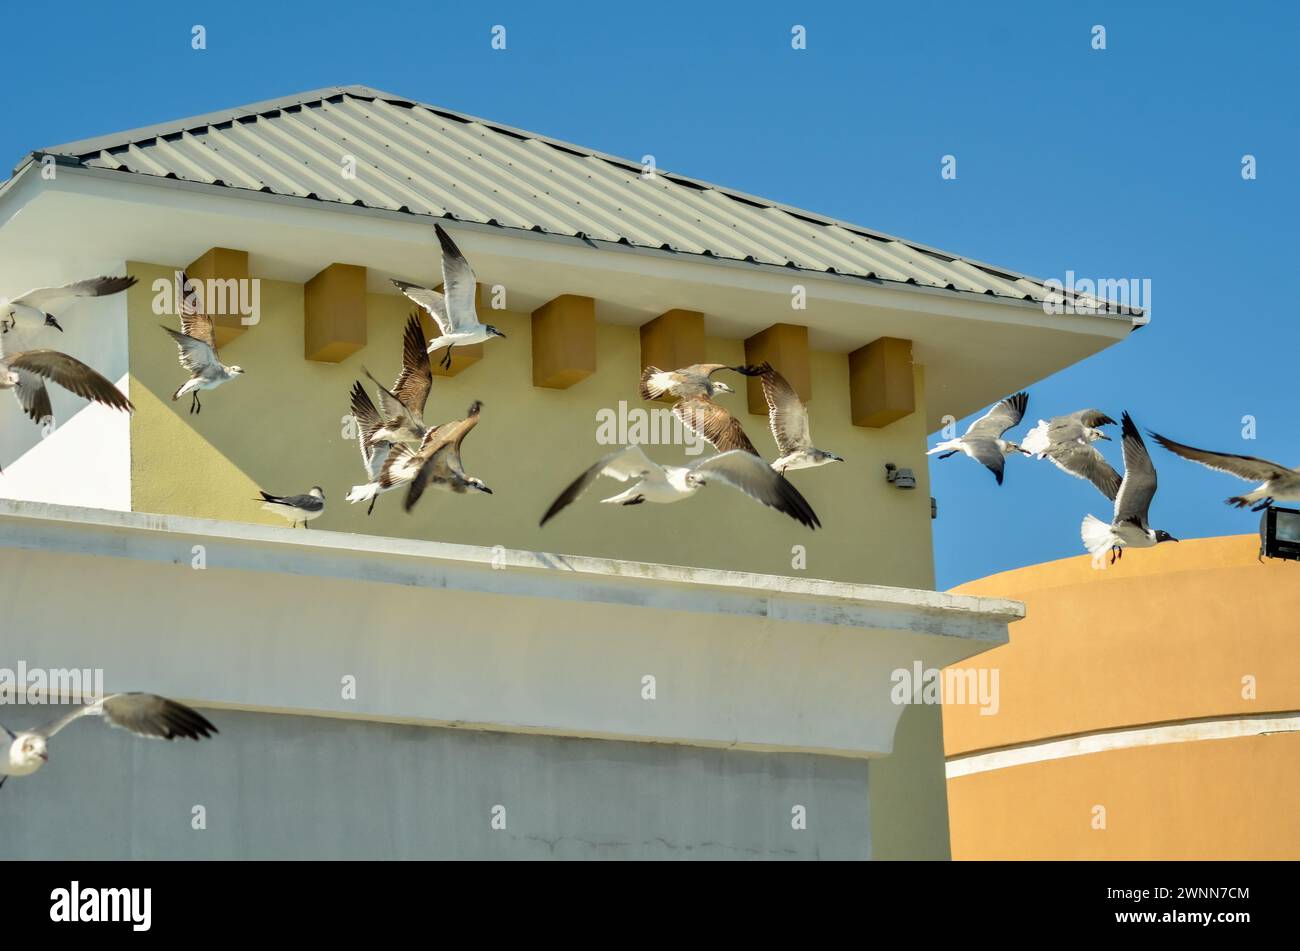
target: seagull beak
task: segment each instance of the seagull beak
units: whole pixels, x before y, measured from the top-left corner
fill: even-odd
[[[52,326],[60,332],[64,332],[63,329],[53,315],[47,313],[45,322],[46,326]]]
[[[494,335],[506,339],[507,335],[500,331],[494,328],[493,331]]]
[[[1104,433],[1100,433],[1099,436],[1100,439],[1108,441],[1112,441],[1112,438]]]
[[[48,762],[48,752],[42,752],[37,754],[40,759],[45,762]]]
[[[494,494],[492,490],[486,486],[482,486],[479,490],[487,494]]]

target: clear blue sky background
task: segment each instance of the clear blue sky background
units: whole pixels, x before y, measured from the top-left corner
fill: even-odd
[[[0,160],[11,164],[34,148],[329,85],[361,83],[625,156],[654,153],[660,166],[1036,275],[1151,278],[1154,323],[1110,351],[1030,388],[1033,419],[1094,405],[1186,441],[1300,464],[1297,224],[1300,219],[1300,3],[1269,3],[656,3],[652,4],[280,3],[227,0],[223,3],[6,5],[7,62],[0,94]],[[1003,488],[971,461],[957,458],[933,464],[938,586],[1081,551],[1077,527],[1085,512],[1107,515],[1108,505],[1095,490],[1043,464],[1013,458]],[[1152,522],[1182,538],[1254,531],[1258,521],[1221,503],[1246,485],[1152,449],[1161,478]],[[958,180],[940,180],[940,156],[957,156]],[[490,28],[507,26],[508,50],[490,50]],[[1241,157],[1258,157],[1258,180],[1241,180]],[[1107,27],[1107,51],[1090,49],[1092,25]],[[207,27],[208,50],[191,50],[190,28]],[[807,27],[808,49],[791,50],[790,27]],[[1257,418],[1258,439],[1243,442],[1241,418]]]

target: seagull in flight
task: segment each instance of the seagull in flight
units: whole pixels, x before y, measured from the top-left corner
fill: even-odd
[[[19,325],[31,327],[50,326],[62,333],[63,329],[49,309],[60,309],[64,304],[79,298],[101,297],[122,292],[137,283],[137,279],[129,275],[124,277],[114,277],[102,276],[79,281],[61,286],[33,289],[15,298],[0,298],[0,325],[5,333]]]
[[[350,503],[369,500],[367,515],[371,514],[379,494],[396,486],[381,487],[379,479],[393,444],[374,437],[383,426],[382,418],[360,381],[355,381],[351,395],[351,413],[358,426],[358,438],[362,460],[368,476],[368,482],[353,487],[345,499]]]
[[[391,391],[386,388],[367,370],[362,370],[378,386],[383,412],[380,425],[371,435],[371,440],[389,443],[420,443],[428,430],[423,415],[432,384],[432,374],[423,330],[417,313],[408,318],[403,339],[403,365]]]
[[[47,741],[71,723],[85,716],[101,716],[111,726],[124,728],[138,736],[171,740],[178,738],[203,739],[218,733],[217,728],[198,712],[187,706],[157,695],[141,693],[119,693],[80,707],[41,728],[16,733],[0,725],[9,740],[6,755],[0,759],[0,787],[11,776],[27,776],[37,771],[49,760]]]
[[[788,470],[819,467],[832,462],[844,462],[843,458],[833,453],[814,447],[811,439],[807,408],[788,381],[767,361],[758,368],[763,393],[769,408],[769,425],[780,455],[771,465],[773,469],[783,474]]]
[[[958,452],[962,452],[984,465],[992,471],[999,486],[1003,482],[1005,456],[1024,451],[1019,445],[1000,438],[1009,430],[1021,422],[1027,404],[1028,394],[1022,391],[999,402],[982,417],[971,424],[963,436],[942,442],[926,452],[929,456],[940,452],[939,459],[945,459]]]
[[[403,484],[409,485],[403,504],[404,510],[409,512],[429,486],[460,494],[472,491],[493,494],[491,489],[479,478],[465,475],[461,458],[461,443],[478,423],[482,404],[475,400],[469,408],[465,419],[449,422],[429,431],[417,451],[401,443],[392,447],[381,471],[378,492],[386,491]]]
[[[283,517],[292,522],[294,527],[301,523],[304,529],[308,528],[307,522],[323,514],[325,506],[325,499],[323,491],[319,486],[313,486],[307,493],[289,496],[275,496],[259,489],[261,499],[255,501],[263,501],[263,509]]]
[[[712,380],[712,374],[722,369],[729,369],[750,376],[760,375],[760,368],[719,364],[699,364],[673,371],[662,371],[654,367],[645,367],[641,377],[639,391],[643,399],[656,399],[663,395],[678,397],[671,410],[688,430],[707,441],[720,453],[738,449],[759,456],[740,423],[729,411],[711,398],[716,393],[734,393],[733,389],[725,382]]]
[[[1040,420],[1020,443],[1021,450],[1042,459],[1047,459],[1063,471],[1075,477],[1088,480],[1109,499],[1114,500],[1120,486],[1121,476],[1092,444],[1097,440],[1111,440],[1099,427],[1105,425],[1113,425],[1115,421],[1097,409],[1084,409],[1068,415],[1055,417],[1048,421]]]
[[[1157,487],[1156,471],[1140,434],[1131,417],[1126,411],[1122,416],[1122,443],[1125,471],[1115,501],[1113,520],[1109,525],[1089,513],[1082,522],[1081,535],[1084,546],[1093,556],[1094,567],[1105,567],[1103,560],[1109,548],[1111,565],[1121,556],[1124,547],[1152,547],[1159,543],[1178,540],[1163,530],[1153,530],[1148,523],[1150,506]]]
[[[793,485],[754,453],[744,450],[725,451],[685,466],[661,466],[648,458],[638,444],[631,444],[598,460],[561,492],[542,517],[540,527],[577,499],[602,475],[633,484],[627,490],[601,501],[610,504],[675,503],[692,496],[701,488],[714,482],[737,489],[764,505],[786,514],[812,530],[821,525],[809,504]]]
[[[181,313],[181,332],[162,327],[177,343],[180,365],[191,373],[190,378],[175,391],[172,397],[173,402],[188,393],[192,396],[190,414],[202,412],[199,391],[214,389],[244,373],[243,368],[236,365],[226,366],[220,361],[214,333],[214,323],[211,316],[200,312],[194,295],[185,292],[190,283],[183,272],[179,277],[182,294]]]
[[[12,389],[23,411],[38,424],[54,417],[46,381],[50,381],[88,400],[130,413],[134,410],[132,402],[106,378],[82,362],[64,353],[47,349],[39,349],[6,354],[0,340],[0,390]]]
[[[441,335],[428,344],[427,352],[431,354],[445,348],[446,352],[439,364],[445,368],[450,368],[453,347],[483,343],[495,336],[505,338],[505,334],[492,325],[480,323],[476,310],[476,280],[473,270],[453,240],[439,224],[434,225],[442,250],[443,293],[418,285],[399,280],[392,281],[406,296],[427,311],[438,325]]]
[[[1153,432],[1151,436],[1163,447],[1177,455],[1215,470],[1233,475],[1244,480],[1261,483],[1257,488],[1241,496],[1235,496],[1226,500],[1227,504],[1240,508],[1252,506],[1251,510],[1256,512],[1271,507],[1275,501],[1300,501],[1300,468],[1292,468],[1255,457],[1202,450],[1179,443]]]
[[[655,400],[667,394],[681,400],[700,397],[710,398],[716,393],[734,393],[733,388],[725,382],[712,379],[713,374],[725,369],[740,373],[747,376],[759,375],[759,368],[716,364],[697,364],[671,371],[665,371],[653,366],[645,367],[640,378],[639,393],[643,400]]]

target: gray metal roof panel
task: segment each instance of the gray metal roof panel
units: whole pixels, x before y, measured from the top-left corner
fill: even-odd
[[[1049,290],[1042,281],[833,219],[662,170],[644,179],[638,163],[362,86],[337,86],[47,148],[38,153],[73,157],[82,165],[285,195],[585,237],[590,239],[953,290],[958,293],[1043,301]],[[356,158],[356,177],[343,177],[345,155]]]

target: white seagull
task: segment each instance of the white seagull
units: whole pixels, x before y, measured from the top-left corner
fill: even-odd
[[[185,292],[190,284],[183,272],[180,276],[182,299],[180,310],[181,332],[162,326],[177,344],[180,363],[192,376],[173,393],[172,402],[188,393],[192,395],[190,413],[201,413],[199,391],[214,389],[244,373],[243,368],[236,365],[226,366],[220,361],[214,333],[214,323],[211,316],[200,312],[194,295]]]
[[[816,448],[811,441],[808,413],[806,406],[786,379],[768,363],[764,362],[759,368],[762,388],[769,410],[769,425],[780,455],[778,459],[771,463],[772,468],[784,474],[787,470],[819,467],[832,462],[844,462],[843,458],[833,453]]]
[[[1121,555],[1124,547],[1152,547],[1159,543],[1178,540],[1163,530],[1152,530],[1148,521],[1150,506],[1157,487],[1156,471],[1140,434],[1131,417],[1126,411],[1122,416],[1122,443],[1125,471],[1115,501],[1113,520],[1109,525],[1090,514],[1082,522],[1081,535],[1084,546],[1093,556],[1094,567],[1105,567],[1103,560],[1108,549],[1111,564]]]
[[[259,489],[261,499],[255,500],[264,502],[262,509],[278,515],[292,522],[294,527],[301,523],[304,529],[308,528],[307,522],[323,514],[325,506],[325,499],[323,491],[319,486],[313,486],[307,493],[289,496],[276,496]]]
[[[358,425],[358,440],[363,463],[369,482],[353,487],[345,499],[350,503],[369,500],[367,515],[372,513],[378,494],[395,487],[395,485],[381,486],[379,480],[386,460],[392,448],[392,443],[375,439],[375,434],[382,428],[383,422],[378,411],[360,381],[355,381],[351,396],[351,412]]]
[[[50,308],[59,308],[64,304],[79,298],[99,297],[119,293],[134,285],[138,281],[135,277],[128,275],[124,277],[100,276],[56,287],[39,288],[31,290],[14,298],[0,298],[0,325],[6,333],[20,324],[29,327],[50,326],[62,332],[62,328],[53,314],[48,312]]]
[[[481,478],[465,475],[460,455],[462,442],[478,423],[482,404],[476,400],[470,406],[465,419],[452,421],[430,430],[417,451],[404,444],[392,445],[379,478],[376,492],[387,491],[404,484],[409,487],[402,507],[409,512],[429,486],[459,494],[471,491],[494,494]]]
[[[442,250],[443,293],[418,285],[399,280],[392,281],[406,296],[426,310],[438,325],[441,336],[429,343],[427,349],[430,354],[445,348],[446,352],[441,361],[443,367],[450,368],[453,347],[479,344],[496,337],[506,338],[505,334],[492,325],[480,323],[476,310],[476,280],[473,270],[451,238],[439,224],[434,225]]]
[[[426,348],[425,336],[417,314],[412,314],[408,320],[403,337],[403,361],[402,368],[390,392],[368,370],[362,369],[378,388],[383,409],[381,425],[371,435],[371,440],[390,443],[420,443],[428,429],[423,417],[432,382],[432,373]]]
[[[1259,482],[1260,486],[1244,495],[1228,498],[1225,503],[1241,508],[1252,506],[1251,511],[1259,511],[1272,506],[1275,501],[1300,501],[1300,470],[1255,457],[1207,451],[1186,446],[1151,431],[1151,436],[1164,448],[1186,459],[1251,482]]]
[[[1105,425],[1113,425],[1115,421],[1097,409],[1087,409],[1046,421],[1040,420],[1020,443],[1021,450],[1047,460],[1063,471],[1075,477],[1088,480],[1109,499],[1113,500],[1118,491],[1121,479],[1119,474],[1091,443],[1110,439],[1099,427]]]
[[[106,378],[82,362],[64,353],[47,349],[39,349],[6,354],[0,340],[0,390],[13,389],[16,398],[25,413],[38,424],[53,418],[50,398],[45,382],[51,381],[85,399],[130,413],[135,409],[130,401]]]
[[[581,496],[600,475],[632,483],[628,489],[601,501],[610,504],[675,503],[692,496],[701,488],[714,482],[735,488],[768,507],[784,513],[809,528],[820,527],[820,522],[809,504],[793,485],[754,453],[744,450],[726,451],[685,466],[661,466],[648,458],[637,444],[631,444],[598,460],[561,492],[542,517],[540,527]]]
[[[724,368],[748,376],[758,375],[760,369],[746,366],[716,364],[697,364],[675,370],[665,371],[653,366],[645,367],[640,378],[639,393],[643,399],[654,400],[668,394],[681,400],[699,397],[711,398],[715,393],[734,393],[733,388],[725,382],[712,379],[713,375]]]
[[[187,706],[160,696],[141,693],[122,693],[108,696],[96,702],[82,706],[40,728],[16,733],[0,725],[10,740],[6,755],[0,759],[0,787],[11,776],[26,776],[35,772],[48,761],[47,741],[65,727],[84,716],[102,716],[109,725],[124,728],[139,736],[172,740],[177,738],[202,739],[218,733],[217,728],[198,712]]]
[[[944,459],[958,452],[962,452],[984,465],[992,471],[999,486],[1003,482],[1005,456],[1023,451],[1020,446],[1001,438],[1006,431],[1019,424],[1022,420],[1029,394],[1021,392],[999,402],[982,417],[971,424],[963,436],[942,442],[926,452],[929,456],[940,452],[939,458]]]

